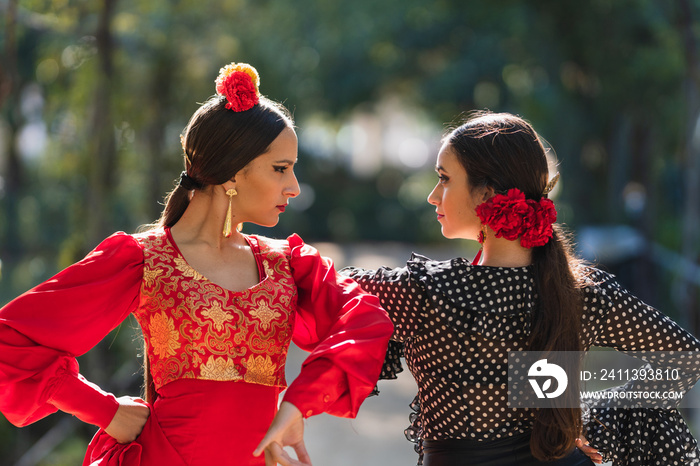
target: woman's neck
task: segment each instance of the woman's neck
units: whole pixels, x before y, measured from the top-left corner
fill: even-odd
[[[521,246],[518,240],[513,241],[502,238],[496,238],[492,235],[489,235],[484,243],[479,265],[499,267],[524,267],[532,264],[532,250]]]
[[[211,247],[220,249],[225,244],[247,244],[242,234],[234,229],[231,236],[227,238],[223,236],[223,229],[226,211],[228,206],[228,199],[224,196],[215,196],[208,192],[195,191],[186,210],[181,217],[171,229],[173,236],[178,243],[204,243]]]

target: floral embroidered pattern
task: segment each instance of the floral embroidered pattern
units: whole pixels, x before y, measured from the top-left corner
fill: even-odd
[[[185,277],[190,277],[199,280],[205,279],[205,277],[194,269],[181,257],[175,257],[174,260],[177,270],[181,272]]]
[[[152,286],[156,278],[164,271],[160,269],[156,269],[144,268],[144,272],[143,279],[145,283],[149,286]]]
[[[221,304],[218,302],[212,302],[212,308],[202,311],[202,315],[207,318],[212,320],[217,331],[222,331],[225,323],[233,320],[233,316],[229,313],[223,310]]]
[[[263,280],[257,285],[241,292],[232,293],[209,281],[190,266],[178,252],[166,230],[155,230],[134,236],[144,247],[144,275],[139,306],[134,313],[148,342],[147,349],[151,372],[156,390],[170,382],[185,378],[227,381],[243,380],[247,382],[273,386],[286,387],[284,367],[288,346],[293,332],[297,293],[289,262],[289,244],[283,240],[272,240],[252,236],[248,237],[254,253],[270,280]]]
[[[154,353],[161,358],[165,358],[176,354],[176,350],[180,347],[179,334],[176,330],[172,319],[162,312],[152,316],[150,320],[149,330],[150,336],[150,340]]]
[[[273,271],[271,269],[267,260],[264,260],[263,262],[263,266],[266,276],[270,277],[274,275]]]
[[[225,381],[238,380],[243,379],[235,366],[235,362],[231,359],[226,357],[218,357],[210,356],[205,364],[202,365],[200,369],[200,375],[202,379]]]
[[[257,302],[257,308],[250,311],[250,315],[260,320],[261,322],[261,327],[266,331],[270,326],[271,321],[280,317],[280,313],[270,308],[266,302],[261,300]]]
[[[244,378],[245,382],[267,385],[275,385],[275,377],[276,367],[269,356],[260,356],[253,356],[244,361],[247,369]]]

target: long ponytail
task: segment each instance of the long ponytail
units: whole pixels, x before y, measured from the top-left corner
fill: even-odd
[[[166,197],[165,200],[165,206],[158,224],[159,227],[172,227],[181,217],[183,215],[189,204],[189,191],[178,184]]]
[[[560,226],[555,224],[553,237],[544,246],[533,248],[533,264],[536,288],[539,298],[539,305],[532,324],[532,329],[528,345],[529,350],[547,352],[578,352],[582,351],[581,332],[581,297],[578,261],[573,255],[569,239]],[[550,461],[563,457],[574,448],[576,438],[580,435],[582,428],[581,407],[571,408],[552,407],[536,411],[530,445],[533,456],[541,460]],[[567,399],[558,399],[557,402],[569,406],[578,406],[579,384],[575,376],[569,383],[568,388],[564,395]]]

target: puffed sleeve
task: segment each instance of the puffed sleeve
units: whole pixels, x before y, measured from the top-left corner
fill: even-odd
[[[348,276],[357,282],[366,291],[375,295],[379,298],[381,306],[386,309],[394,325],[394,332],[388,347],[380,379],[396,379],[399,373],[403,371],[400,358],[404,357],[404,341],[411,337],[417,328],[423,328],[422,320],[428,305],[422,284],[415,279],[411,267],[420,265],[419,256],[415,254],[407,267],[393,268],[382,267],[376,270],[365,269],[354,267],[346,267],[339,272]]]
[[[382,267],[376,270],[364,269],[353,267],[346,267],[340,272],[356,281],[366,291],[378,297],[382,306],[388,313],[395,327],[392,339],[401,342],[412,336],[416,328],[420,328],[420,321],[427,305],[423,288],[413,277],[408,267],[395,268],[393,269]]]
[[[76,358],[89,350],[125,319],[138,303],[139,292],[143,269],[143,251],[134,238],[123,233],[118,233],[106,239],[83,259],[10,302],[0,310],[0,410],[10,422],[17,426],[28,425],[60,409],[76,416],[83,421],[105,428],[109,425],[118,407],[116,398],[80,376]]]
[[[294,235],[288,238],[290,249],[290,266],[298,291],[298,306],[293,341],[300,348],[311,353],[302,365],[301,374],[289,385],[283,400],[293,403],[307,417],[324,412],[342,417],[355,417],[361,404],[376,385],[393,327],[386,313],[381,307],[377,298],[362,291],[355,281],[337,274],[331,260],[321,256],[316,249],[303,243],[300,237]]]
[[[661,312],[646,304],[621,287],[611,275],[597,271],[597,283],[584,290],[584,307],[594,329],[586,333],[595,346],[611,347],[647,362],[641,370],[667,374],[666,368],[674,370],[677,377],[642,378],[628,381],[625,385],[608,389],[603,392],[648,393],[685,393],[700,379],[700,341]],[[605,460],[618,464],[678,465],[693,464],[700,456],[696,441],[676,408],[680,398],[661,401],[654,407],[642,408],[623,405],[615,397],[590,400],[586,435],[592,445],[602,451]]]

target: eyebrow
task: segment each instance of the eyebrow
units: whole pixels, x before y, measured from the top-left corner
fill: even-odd
[[[443,166],[438,165],[435,167],[435,171],[446,171]]]
[[[278,160],[271,163],[276,164],[287,164],[292,165],[296,164],[297,160],[283,159],[282,160]]]

